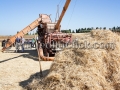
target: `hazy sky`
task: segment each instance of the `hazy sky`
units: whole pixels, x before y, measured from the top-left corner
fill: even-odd
[[[107,28],[115,26],[120,26],[120,0],[71,0],[71,2],[67,11],[61,23],[61,29],[69,29],[69,28],[73,30],[80,28],[97,27],[107,27]],[[55,20],[58,3],[60,6],[60,14],[66,0],[0,0],[0,35],[12,35],[16,34],[16,32],[21,30],[31,23],[40,16],[38,15],[40,14],[51,14],[51,18],[54,23]],[[35,33],[35,30],[34,31]]]

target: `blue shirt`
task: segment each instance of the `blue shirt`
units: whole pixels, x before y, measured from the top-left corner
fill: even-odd
[[[16,42],[19,43],[20,43],[20,38],[16,38]]]

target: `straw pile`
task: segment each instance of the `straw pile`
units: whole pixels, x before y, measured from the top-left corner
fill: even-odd
[[[27,89],[32,90],[32,89],[39,90],[120,90],[120,36],[108,30],[92,30],[90,36],[83,39],[80,38],[79,42],[84,42],[82,41],[87,40],[91,43],[95,43],[96,42],[100,43],[101,42],[105,44],[110,43],[114,43],[114,45],[115,47],[111,49],[110,46],[103,48],[98,47],[98,48],[87,49],[73,48],[65,49],[57,54],[56,55],[55,60],[51,66],[49,74],[44,78],[40,80],[35,80],[27,86]]]

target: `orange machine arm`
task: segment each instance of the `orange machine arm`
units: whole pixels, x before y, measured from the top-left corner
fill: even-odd
[[[55,26],[55,30],[58,29],[59,31],[59,27],[63,17],[71,1],[72,0],[66,0],[66,2],[63,8],[62,12],[58,21],[56,25]]]
[[[10,38],[10,39],[6,44],[6,46],[2,48],[2,52],[14,43],[17,37],[19,37],[23,36],[29,32],[34,29],[39,25],[41,20],[45,23],[51,22],[51,20],[49,16],[50,15],[44,14],[40,14],[40,17],[29,25],[22,30],[18,33]]]
[[[29,32],[30,31],[37,27],[39,24],[39,20],[40,22],[41,18],[39,18],[33,22],[25,28],[15,35],[11,37],[9,41],[7,42],[5,47],[2,48],[2,52],[14,43],[16,38],[22,36],[23,36]]]

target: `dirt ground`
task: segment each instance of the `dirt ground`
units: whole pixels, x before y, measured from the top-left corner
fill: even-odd
[[[39,65],[36,49],[35,51],[35,49],[31,49],[25,50],[25,53],[16,53],[14,52],[15,48],[14,47],[12,48],[8,51],[4,53],[0,52],[0,90],[23,90],[24,86],[25,86],[33,80],[34,76],[38,75],[39,77],[39,70],[40,72]],[[41,63],[44,77],[47,74],[50,67],[52,63],[51,61],[46,61],[48,62],[41,61]],[[1,46],[0,49],[1,51]]]

